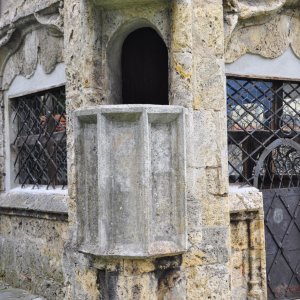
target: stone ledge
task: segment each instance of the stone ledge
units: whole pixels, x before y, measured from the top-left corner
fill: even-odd
[[[0,214],[4,215],[21,216],[35,218],[55,220],[66,221],[68,220],[68,198],[67,194],[63,192],[59,193],[51,193],[48,191],[37,191],[39,192],[25,190],[25,191],[18,190],[8,192],[0,193]]]
[[[230,213],[253,212],[257,211],[258,212],[262,215],[263,215],[263,201],[262,194],[257,188],[251,187],[240,187],[236,185],[230,185],[229,188],[229,195]]]

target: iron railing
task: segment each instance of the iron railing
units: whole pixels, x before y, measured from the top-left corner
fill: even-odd
[[[230,182],[236,183],[253,185],[261,189],[279,188],[288,187],[296,187],[300,186],[300,154],[299,148],[300,138],[300,84],[295,82],[275,81],[236,78],[230,77],[227,80],[227,97],[228,131],[229,173]]]
[[[54,188],[57,186],[64,188],[67,184],[67,169],[66,146],[66,112],[65,89],[64,87],[57,88],[12,99],[12,108],[13,112],[12,125],[16,128],[16,132],[12,146],[12,152],[14,159],[14,166],[16,170],[15,181],[19,183],[23,188],[26,184],[34,186],[33,188],[43,185]]]

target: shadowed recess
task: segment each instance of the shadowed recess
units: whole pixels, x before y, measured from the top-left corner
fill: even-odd
[[[122,52],[122,84],[123,104],[149,104],[168,105],[168,51],[164,42],[154,29],[150,28],[141,28],[131,33],[126,39],[123,45]]]

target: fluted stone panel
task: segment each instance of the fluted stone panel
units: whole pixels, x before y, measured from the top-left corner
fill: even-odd
[[[76,111],[75,149],[77,157],[78,203],[77,215],[78,219],[78,242],[82,252],[103,256],[142,257],[168,255],[182,253],[186,248],[186,216],[185,175],[186,171],[185,138],[185,109],[174,106],[157,106],[130,105],[126,106],[106,106]]]

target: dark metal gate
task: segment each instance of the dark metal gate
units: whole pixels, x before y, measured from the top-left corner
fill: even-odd
[[[293,299],[300,298],[300,210],[300,192],[299,188],[293,189],[283,189],[267,190],[263,192],[264,199],[265,221],[265,230],[267,250],[266,252],[267,258],[268,295],[268,299]]]
[[[268,299],[300,299],[300,184],[300,84],[295,82],[267,81],[232,78],[228,78],[227,83],[229,169],[229,182],[255,186],[263,192],[265,217],[266,251],[267,263]]]

